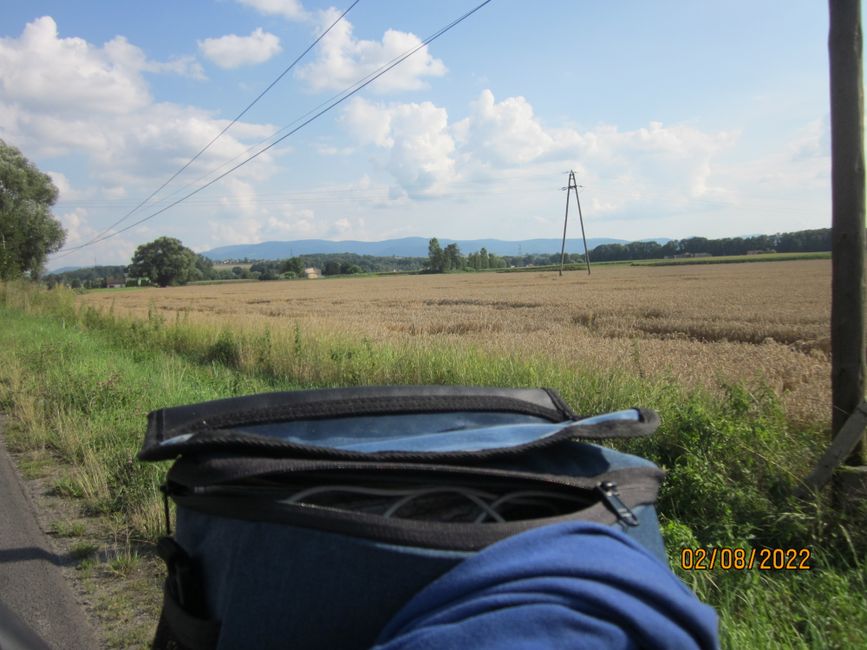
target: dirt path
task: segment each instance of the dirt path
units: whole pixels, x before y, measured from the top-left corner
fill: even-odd
[[[72,650],[98,648],[98,643],[72,590],[63,577],[60,567],[74,564],[74,558],[56,554],[49,539],[39,525],[32,502],[8,454],[3,439],[3,419],[0,415],[0,601],[32,628],[53,648]]]

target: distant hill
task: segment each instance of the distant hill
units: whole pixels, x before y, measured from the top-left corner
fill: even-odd
[[[421,236],[373,242],[353,241],[335,241],[316,239],[276,242],[276,241],[219,247],[201,254],[215,261],[244,259],[259,260],[285,259],[294,256],[318,254],[352,253],[360,255],[410,257],[427,257],[429,239]],[[460,240],[439,238],[442,247],[455,242],[463,254],[479,251],[482,247],[497,255],[517,255],[550,253],[559,252],[561,245],[561,239],[532,239],[516,241],[509,241],[494,239]],[[628,243],[628,240],[608,238],[592,238],[587,241],[589,250],[603,244]],[[582,241],[577,239],[567,239],[566,250],[571,253],[583,252]],[[652,240],[662,244],[670,240],[663,238]]]
[[[79,266],[64,266],[47,272],[46,275],[59,274],[67,273],[75,271],[84,268]]]

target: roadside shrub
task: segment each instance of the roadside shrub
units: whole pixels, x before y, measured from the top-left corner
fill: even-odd
[[[660,498],[660,510],[687,527],[701,544],[736,545],[800,546],[818,534],[814,513],[794,498],[793,493],[815,453],[809,436],[791,433],[777,398],[770,390],[751,393],[739,385],[726,386],[726,398],[714,400],[698,391],[689,394],[673,389],[664,393],[659,408],[662,419],[660,430],[652,437],[629,444],[629,450],[649,457],[667,471]],[[795,467],[803,465],[803,470],[793,469],[792,458],[801,458]]]

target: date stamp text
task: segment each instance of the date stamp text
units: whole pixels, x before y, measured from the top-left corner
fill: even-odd
[[[726,570],[745,570],[778,571],[782,570],[795,571],[811,570],[811,550],[807,548],[774,548],[702,547],[694,548],[686,547],[681,550],[680,565],[683,570],[704,571],[717,569]]]

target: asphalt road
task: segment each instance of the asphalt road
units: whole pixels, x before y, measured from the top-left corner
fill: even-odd
[[[17,615],[53,648],[68,650],[86,650],[99,648],[93,632],[63,575],[60,567],[69,563],[69,559],[55,553],[50,541],[38,524],[33,505],[5,447],[2,434],[3,421],[0,415],[0,602]]]

